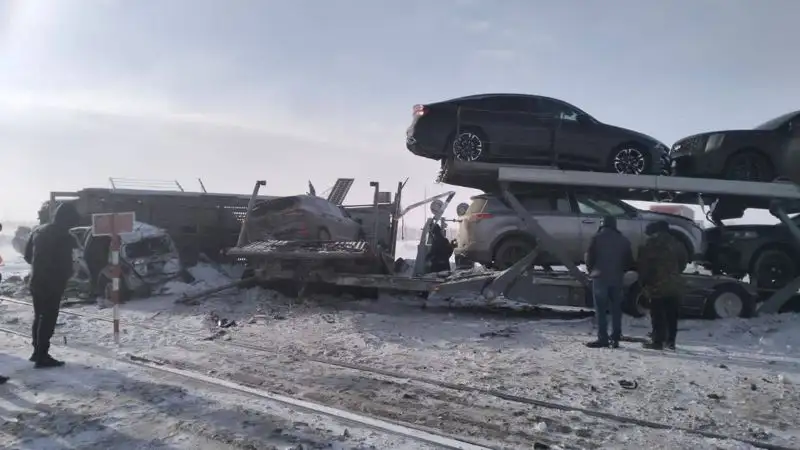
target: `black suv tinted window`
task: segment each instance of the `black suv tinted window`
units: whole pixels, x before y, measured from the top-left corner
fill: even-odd
[[[479,103],[481,109],[493,111],[520,112],[531,112],[532,108],[532,105],[529,98],[524,97],[504,96],[498,97],[489,97],[479,100],[478,105]]]
[[[580,114],[579,111],[565,103],[545,98],[539,98],[537,102],[536,112],[548,118],[557,118],[564,120],[577,121]]]

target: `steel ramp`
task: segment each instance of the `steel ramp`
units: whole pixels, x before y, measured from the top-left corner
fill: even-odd
[[[339,178],[335,183],[330,192],[327,198],[327,200],[335,205],[340,206],[343,204],[346,197],[354,182],[354,178]]]

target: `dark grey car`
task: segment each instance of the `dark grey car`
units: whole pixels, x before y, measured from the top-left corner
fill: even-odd
[[[573,105],[557,99],[541,96],[517,94],[482,94],[422,105],[416,105],[413,114],[413,121],[407,132],[407,148],[416,155],[438,160],[454,158],[459,160],[539,165],[555,164],[564,169],[592,170],[631,174],[666,174],[669,170],[668,148],[656,139],[638,132],[603,123]]]
[[[352,241],[361,239],[364,235],[361,224],[350,216],[344,207],[338,206],[323,198],[310,195],[299,195],[272,199],[257,204],[251,212],[249,220],[249,231],[251,240],[264,240],[268,239],[289,240]]]
[[[522,204],[557,242],[574,263],[582,263],[592,237],[597,232],[602,216],[609,215],[617,216],[618,228],[631,241],[635,254],[645,237],[645,227],[650,223],[662,219],[669,223],[671,233],[686,246],[687,254],[693,260],[702,260],[705,252],[704,231],[691,220],[682,216],[641,210],[617,199],[589,191],[578,189],[554,188],[550,190],[540,189],[534,192],[516,194]],[[536,246],[536,239],[525,229],[520,217],[497,196],[485,194],[473,197],[466,213],[461,218],[457,239],[458,245],[454,252],[460,258],[500,269],[507,268],[531,251]],[[562,265],[550,255],[543,254],[536,264]]]

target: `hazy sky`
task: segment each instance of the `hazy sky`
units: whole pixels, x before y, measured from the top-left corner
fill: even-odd
[[[568,100],[603,121],[648,133],[669,144],[687,134],[719,128],[751,127],[779,114],[800,108],[800,43],[797,26],[799,0],[600,0],[473,0],[214,0],[0,0],[0,220],[31,219],[49,191],[108,185],[108,177],[176,179],[193,188],[200,176],[210,191],[249,193],[255,179],[266,179],[271,195],[304,192],[309,178],[322,190],[340,175],[358,179],[351,200],[367,200],[371,179],[390,187],[409,176],[408,201],[447,187],[433,185],[438,163],[410,155],[403,144],[413,104],[484,92],[519,92],[543,94]]]

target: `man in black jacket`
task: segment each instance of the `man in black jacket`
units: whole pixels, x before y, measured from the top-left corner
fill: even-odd
[[[7,377],[0,375],[0,384],[3,384],[7,382],[8,381],[8,377]],[[2,231],[2,224],[0,224],[0,231]],[[2,281],[2,275],[0,275],[0,281]]]
[[[430,272],[439,272],[450,271],[451,268],[449,260],[453,253],[453,244],[448,240],[439,224],[433,223],[430,228],[431,245],[428,256],[430,267]]]
[[[68,231],[79,223],[79,216],[74,206],[68,202],[57,206],[52,222],[35,230],[26,245],[24,258],[31,266],[31,275],[29,283],[34,309],[34,320],[32,328],[32,336],[34,351],[30,359],[37,368],[59,367],[65,364],[49,355],[50,341],[54,332],[62,298],[68,282],[73,273],[72,251],[75,246],[75,240]]]
[[[592,287],[598,327],[598,340],[586,344],[591,348],[611,347],[618,348],[621,337],[621,327],[622,305],[624,297],[624,286],[623,279],[626,271],[633,269],[634,263],[630,241],[618,231],[616,218],[612,216],[605,216],[602,222],[600,228],[591,241],[586,257],[586,265],[592,279]],[[607,313],[610,309],[612,319],[612,332],[610,340],[608,334]]]

